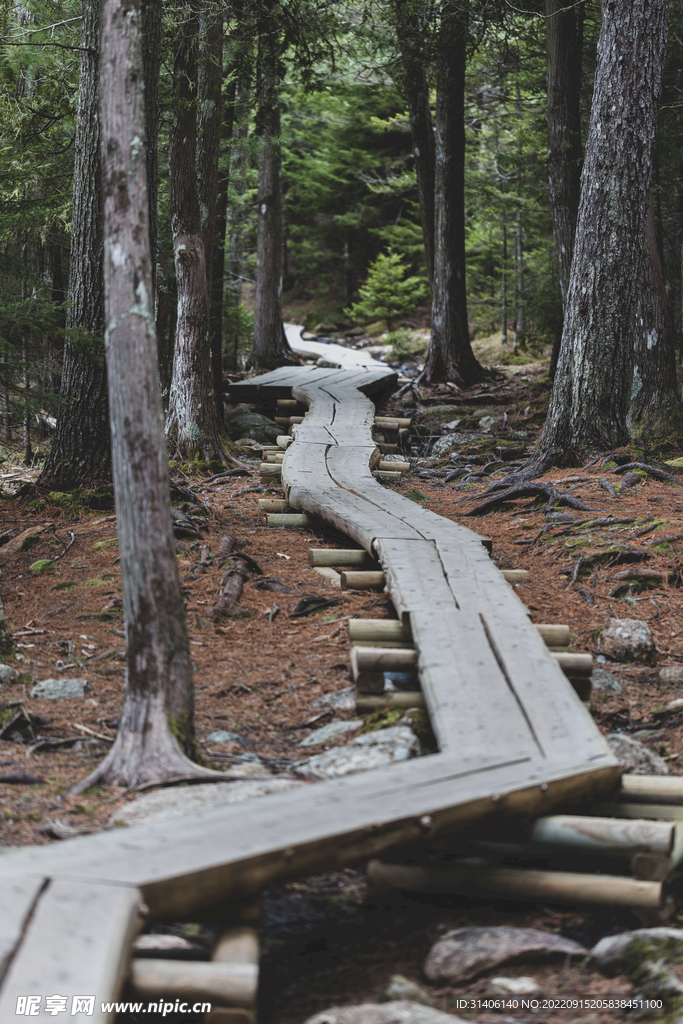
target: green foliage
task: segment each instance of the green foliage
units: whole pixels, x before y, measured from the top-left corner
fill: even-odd
[[[426,282],[417,276],[406,277],[406,268],[399,254],[390,250],[385,254],[380,254],[370,267],[366,283],[359,290],[360,300],[344,312],[356,323],[361,323],[383,318],[389,331],[393,331],[398,322],[416,311],[419,306],[426,298],[428,290]]]

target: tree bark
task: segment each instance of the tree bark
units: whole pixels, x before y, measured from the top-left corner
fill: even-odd
[[[159,318],[159,298],[157,285],[158,237],[158,146],[160,105],[159,88],[161,63],[162,7],[161,0],[145,0],[142,11],[144,96],[145,110],[147,189],[149,208],[149,225],[152,283],[152,294],[154,298],[157,323]]]
[[[563,308],[566,304],[580,197],[582,153],[580,108],[581,54],[577,21],[574,6],[561,0],[545,0],[547,75],[548,167],[549,192],[554,241],[558,264]]]
[[[66,327],[79,332],[80,338],[65,345],[60,396],[62,400],[51,450],[37,484],[41,490],[65,490],[96,485],[111,481],[111,457],[106,370],[101,336],[104,322],[102,223],[100,181],[99,68],[99,3],[95,0],[83,0],[82,16],[79,87],[76,126],[71,249],[68,295],[69,307]],[[90,335],[90,348],[84,351],[83,334]]]
[[[435,246],[432,294],[432,330],[424,377],[428,383],[452,381],[461,386],[467,386],[482,378],[483,370],[473,354],[469,337],[466,292],[464,190],[465,182],[465,139],[464,108],[467,14],[457,10],[443,12],[438,42],[437,91],[435,125]]]
[[[198,89],[199,108],[197,148],[197,174],[202,232],[206,257],[207,286],[209,297],[209,327],[213,393],[219,422],[223,420],[222,367],[222,325],[210,317],[213,294],[214,244],[217,233],[217,226],[225,231],[225,213],[223,207],[223,183],[221,179],[221,195],[219,200],[219,161],[224,132],[224,106],[222,92],[222,74],[224,31],[224,8],[203,10],[200,22]],[[224,191],[227,206],[227,181]],[[222,219],[217,219],[220,212]]]
[[[223,254],[225,272],[224,308],[233,311],[242,304],[243,262],[245,223],[245,209],[243,205],[236,205],[231,211],[227,257]],[[248,164],[249,101],[250,97],[248,82],[245,75],[238,85],[235,98],[236,107],[234,116],[237,123],[235,142],[231,155],[230,174],[232,178],[234,192],[240,197],[244,196],[247,186]],[[226,363],[234,370],[239,370],[238,361],[239,331],[236,313],[231,313],[226,318]]]
[[[683,425],[683,413],[677,388],[675,346],[666,292],[666,284],[656,236],[654,209],[651,195],[648,210],[645,234],[645,253],[643,265],[643,283],[638,321],[639,329],[636,336],[635,357],[631,402],[627,416],[627,424],[632,435],[645,438],[659,438],[674,433],[680,433]]]
[[[280,31],[275,16],[277,0],[268,0],[263,6],[258,25],[257,101],[258,105],[257,128],[260,139],[258,171],[258,209],[256,285],[254,315],[254,361],[259,368],[270,369],[294,360],[284,333],[281,301],[282,283],[282,212],[280,118]]]
[[[574,461],[587,449],[614,449],[629,438],[625,420],[631,386],[636,319],[640,298],[644,234],[652,170],[652,152],[667,35],[669,0],[604,0],[591,118],[582,178],[581,197],[559,361],[545,427],[529,473],[557,459]]]
[[[199,21],[195,7],[189,11],[178,31],[173,79],[174,121],[169,140],[170,201],[177,286],[177,313],[175,347],[166,431],[180,456],[186,458],[200,452],[205,459],[221,452],[211,372],[206,258],[202,232],[196,170],[197,98]]]
[[[435,241],[434,236],[435,147],[434,128],[429,99],[429,89],[426,76],[424,50],[418,15],[407,10],[403,0],[399,0],[394,9],[394,17],[401,57],[403,89],[408,107],[425,254],[425,259],[429,280],[433,282]]]
[[[75,788],[78,792],[101,780],[127,786],[200,771],[181,750],[191,751],[193,740],[193,693],[190,654],[171,523],[168,470],[158,374],[153,302],[146,164],[142,39],[142,0],[105,0],[103,7],[102,58],[102,143],[106,286],[106,344],[109,379],[116,506],[126,628],[126,691],[119,729],[113,748],[97,770]]]

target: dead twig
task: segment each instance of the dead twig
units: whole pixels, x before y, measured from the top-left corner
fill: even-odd
[[[491,497],[464,513],[465,516],[479,515],[490,510],[507,501],[525,497],[545,497],[549,504],[560,505],[584,511],[589,511],[594,509],[570,495],[559,491],[552,486],[540,483],[527,482],[514,485],[498,493],[495,497]]]

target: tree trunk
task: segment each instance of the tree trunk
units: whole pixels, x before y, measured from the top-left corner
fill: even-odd
[[[518,206],[516,215],[515,246],[516,279],[517,291],[517,313],[516,317],[514,353],[521,349],[526,350],[526,336],[524,285],[524,247],[522,213],[522,176],[521,172],[522,158],[522,145],[518,138],[517,146],[518,162],[516,174],[518,201]],[[520,89],[517,83],[516,90],[516,103],[518,120],[521,125],[523,114]]]
[[[155,304],[155,316],[158,321],[159,314],[159,300],[157,284],[158,236],[158,147],[159,125],[159,89],[161,62],[162,16],[162,0],[145,0],[142,10],[143,60],[145,114],[145,126],[147,145],[147,189],[149,208],[149,225],[152,283],[152,294]]]
[[[467,16],[459,11],[443,13],[438,42],[437,92],[435,126],[435,242],[431,338],[424,376],[428,383],[452,381],[461,386],[467,386],[482,378],[483,372],[472,351],[469,335],[466,294],[464,187],[465,181],[465,139],[464,106]]]
[[[636,319],[640,300],[644,235],[652,168],[652,152],[668,26],[669,0],[604,0],[590,125],[583,171],[581,197],[559,361],[546,423],[530,473],[558,458],[575,460],[587,449],[612,449],[627,442],[626,414],[631,388]]]
[[[222,74],[224,31],[224,12],[222,6],[217,10],[204,10],[200,20],[200,33],[198,87],[199,108],[197,150],[197,175],[203,239],[206,258],[207,284],[210,305],[209,314],[209,327],[213,393],[219,422],[223,420],[222,367],[222,324],[217,324],[210,314],[213,295],[214,244],[217,226],[225,232],[225,215],[223,207],[223,192],[227,206],[227,182],[221,181],[221,195],[219,201],[219,161],[224,132],[224,106],[222,92]],[[220,212],[223,219],[217,220]]]
[[[508,256],[507,235],[507,226],[505,210],[503,208],[502,237],[502,263],[501,286],[501,342],[504,346],[508,341],[507,319],[508,315],[507,308],[507,260]]]
[[[675,347],[667,300],[665,279],[657,243],[653,203],[650,196],[645,234],[645,255],[643,265],[643,282],[640,309],[637,321],[640,329],[636,334],[635,360],[631,401],[627,416],[627,424],[633,436],[657,438],[680,432],[683,425],[683,412],[677,391]]]
[[[407,12],[403,0],[399,0],[395,7],[395,23],[401,56],[403,88],[408,108],[425,253],[425,258],[428,275],[431,283],[434,275],[434,221],[435,151],[434,128],[429,99],[429,90],[425,70],[425,63],[418,15]]]
[[[224,253],[225,277],[224,306],[230,313],[226,317],[226,363],[234,370],[238,370],[238,349],[240,338],[236,311],[242,302],[243,264],[245,222],[245,205],[237,205],[231,210],[227,259]],[[230,173],[235,194],[241,198],[246,193],[248,169],[249,94],[248,81],[244,80],[239,83],[235,99],[236,107],[234,116],[237,123],[235,142],[231,156]]]
[[[111,480],[111,456],[106,372],[102,341],[104,318],[102,243],[102,219],[100,185],[99,68],[99,3],[95,0],[85,0],[82,7],[80,70],[76,129],[71,243],[67,327],[79,332],[78,340],[65,346],[60,397],[62,401],[50,453],[38,481],[39,489],[67,491],[77,487],[95,486]],[[91,335],[88,352],[83,349],[83,334]]]
[[[186,458],[200,452],[206,459],[221,452],[211,373],[206,259],[202,233],[196,167],[198,47],[199,21],[196,10],[192,7],[179,28],[173,77],[174,121],[169,140],[170,201],[177,286],[177,313],[175,347],[166,432],[173,440],[180,458]]]
[[[276,0],[269,0],[263,6],[258,25],[257,128],[259,135],[257,261],[254,318],[254,361],[259,368],[271,369],[293,360],[284,332],[281,301],[282,281],[282,211],[280,121],[280,33],[275,17]]]
[[[573,4],[568,4],[563,0],[545,0],[547,72],[548,170],[550,205],[563,305],[566,309],[571,264],[580,198],[582,153],[580,108],[581,54],[577,21]]]
[[[103,185],[105,232],[107,347],[117,520],[126,628],[126,691],[119,729],[113,748],[97,770],[75,788],[78,792],[101,780],[131,787],[142,783],[200,771],[180,749],[191,750],[193,742],[193,689],[188,637],[178,574],[171,520],[168,471],[157,365],[153,304],[146,165],[141,0],[105,0],[103,7],[102,70]]]

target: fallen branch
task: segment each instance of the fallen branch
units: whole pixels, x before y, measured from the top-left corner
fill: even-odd
[[[641,462],[632,462],[615,467],[611,472],[616,474],[632,470],[641,470],[646,472],[655,479],[672,483],[677,486],[683,487],[683,482],[675,476]]]
[[[481,514],[509,500],[530,496],[544,497],[548,499],[548,505],[552,504],[561,505],[583,511],[595,510],[581,501],[546,484],[529,482],[517,484],[497,494],[464,513],[465,517]]]
[[[236,565],[228,571],[222,582],[223,588],[218,600],[208,612],[209,619],[216,619],[224,615],[239,618],[251,617],[252,612],[239,606],[244,584],[248,578],[248,571],[244,565]]]

